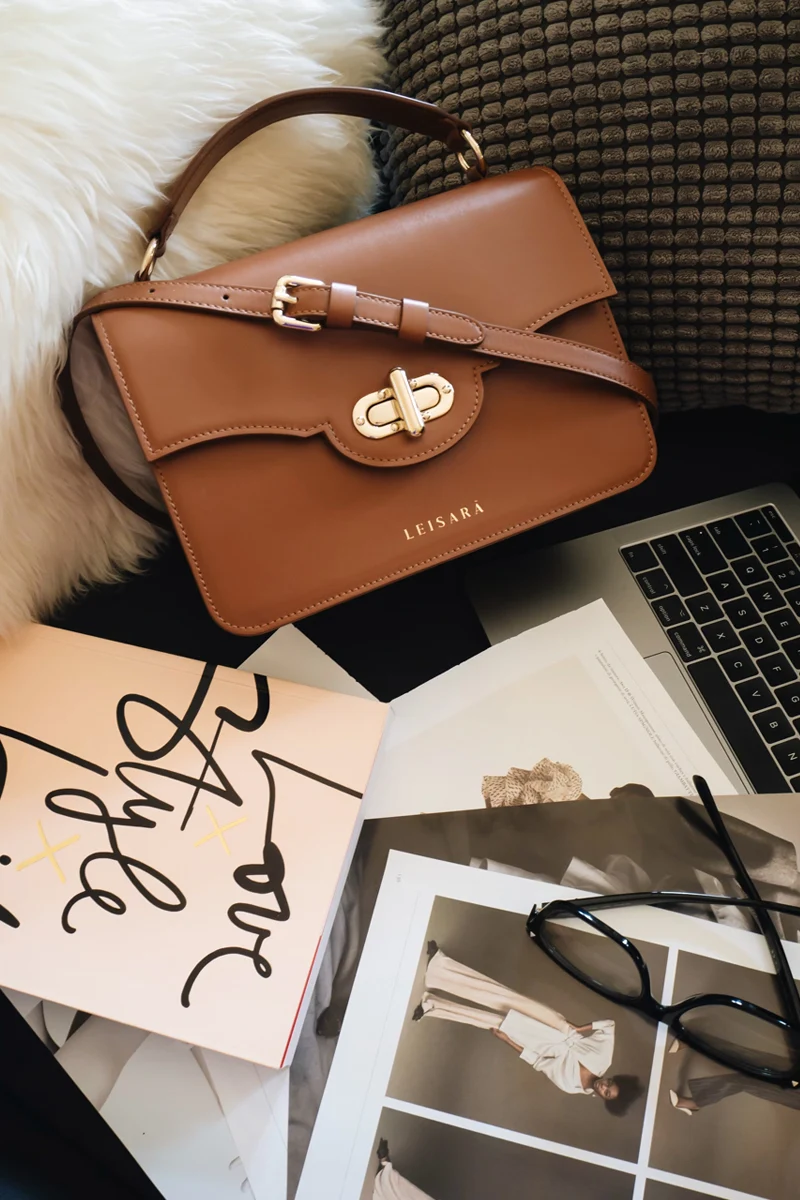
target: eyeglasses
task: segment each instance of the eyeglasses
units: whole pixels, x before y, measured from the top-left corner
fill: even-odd
[[[707,783],[699,775],[693,779],[717,839],[745,896],[741,898],[694,893],[658,891],[554,901],[533,908],[526,925],[530,937],[556,964],[599,995],[666,1024],[680,1041],[724,1066],[784,1087],[797,1087],[800,1080],[800,995],[771,912],[800,917],[800,906],[763,901],[728,832]],[[780,1014],[733,995],[711,993],[693,996],[675,1004],[663,1005],[653,996],[647,962],[634,944],[596,915],[601,910],[638,905],[702,910],[727,905],[748,911],[765,937],[776,972],[775,980],[785,1014]],[[587,929],[604,937],[586,936]]]

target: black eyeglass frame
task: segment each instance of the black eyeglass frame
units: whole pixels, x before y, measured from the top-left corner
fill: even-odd
[[[719,1064],[779,1086],[795,1087],[800,1079],[800,995],[776,927],[769,913],[774,912],[800,917],[800,907],[763,900],[745,867],[727,830],[708,786],[701,777],[695,777],[694,782],[719,842],[745,895],[740,898],[697,893],[656,891],[553,901],[533,908],[526,925],[530,938],[561,968],[595,992],[616,1003],[636,1009],[655,1021],[664,1022],[680,1040]],[[690,997],[679,1003],[664,1006],[653,996],[647,964],[635,944],[594,914],[599,910],[647,904],[656,907],[727,906],[743,908],[751,912],[765,937],[775,967],[777,984],[787,1014],[783,1016],[736,996],[718,993]],[[728,1054],[683,1025],[682,1019],[688,1012],[711,1006],[725,1007],[744,1012],[778,1028],[784,1033],[793,1052],[793,1065],[785,1071],[758,1066],[735,1054]],[[638,972],[641,984],[638,996],[619,992],[595,980],[573,964],[548,939],[543,931],[547,921],[560,918],[578,919],[612,940],[629,955]]]

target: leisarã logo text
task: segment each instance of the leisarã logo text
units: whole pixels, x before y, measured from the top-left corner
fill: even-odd
[[[477,501],[471,506],[464,506],[458,509],[420,522],[410,528],[404,528],[404,533],[406,540],[411,540],[437,531],[484,513],[482,506]]]

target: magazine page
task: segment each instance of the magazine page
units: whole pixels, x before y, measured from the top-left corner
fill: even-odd
[[[528,938],[524,920],[534,905],[577,892],[523,877],[474,869],[393,851],[389,855],[366,946],[299,1189],[300,1200],[437,1200],[522,1200],[533,1195],[569,1196],[573,1200],[676,1200],[697,1194],[736,1200],[793,1200],[800,1163],[799,1095],[730,1070],[673,1040],[666,1027],[597,994],[564,970]],[[643,906],[604,915],[616,930],[634,942],[649,968],[651,993],[665,1004],[710,991],[734,995],[781,1012],[764,938],[745,930]],[[570,923],[560,925],[561,951],[618,992],[632,994],[630,958],[607,938]],[[800,946],[785,947],[794,976],[800,975]],[[763,1050],[742,1032],[754,1055]]]
[[[496,807],[606,796],[633,784],[655,795],[691,794],[693,774],[702,774],[717,795],[739,790],[719,766],[601,600],[495,646],[393,702],[392,716],[365,799],[365,817],[376,817],[477,807]]]

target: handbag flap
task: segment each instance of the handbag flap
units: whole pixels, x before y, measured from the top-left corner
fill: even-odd
[[[476,183],[400,209],[385,212],[192,276],[192,282],[209,286],[209,310],[146,306],[123,307],[125,288],[104,295],[103,302],[119,297],[121,306],[93,316],[96,329],[150,462],[197,444],[244,435],[325,436],[343,455],[370,466],[404,466],[435,456],[458,442],[478,418],[483,397],[483,373],[508,370],[457,344],[413,343],[387,331],[325,329],[313,335],[279,327],[271,321],[241,314],[219,302],[219,285],[264,291],[265,303],[278,278],[289,274],[354,285],[362,292],[419,300],[490,323],[537,329],[573,310],[613,295],[615,290],[583,222],[559,176],[546,168],[531,168]],[[388,386],[389,373],[400,365],[410,377],[436,372],[452,385],[454,398],[451,410],[426,426],[422,438],[365,439],[354,424],[353,409],[358,399]]]

